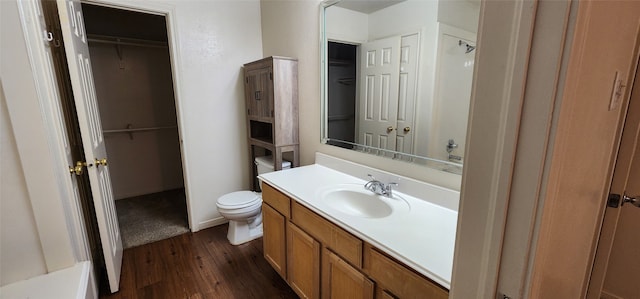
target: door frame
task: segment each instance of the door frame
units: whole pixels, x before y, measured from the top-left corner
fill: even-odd
[[[609,194],[624,194],[627,187],[627,180],[633,161],[636,142],[640,142],[639,136],[640,128],[640,64],[637,63],[633,84],[631,88],[631,95],[627,112],[622,130],[622,135],[614,164],[611,186],[609,190]],[[622,209],[622,205],[615,208],[603,206],[604,214],[600,230],[595,237],[598,238],[593,266],[587,290],[586,298],[593,299],[599,299],[603,290],[604,284],[608,268],[608,264],[614,241],[618,223]],[[640,45],[635,46],[640,50]],[[640,43],[640,37],[637,41]]]
[[[184,140],[185,134],[184,127],[182,103],[183,95],[181,82],[183,77],[182,73],[179,67],[181,64],[180,57],[180,51],[175,6],[168,4],[149,1],[102,0],[82,0],[81,2],[113,8],[133,11],[164,16],[167,24],[167,43],[169,47],[169,55],[173,84],[173,96],[176,107],[176,116],[178,124],[178,137],[180,140],[180,156],[182,160],[182,172],[187,208],[187,214],[190,231],[198,227],[193,216],[189,184],[190,180],[188,167],[189,167],[187,152],[184,147]]]
[[[82,0],[80,2],[118,9],[158,15],[164,16],[167,27],[167,35],[171,68],[174,93],[174,99],[178,129],[178,133],[182,163],[182,172],[184,184],[189,228],[191,231],[198,227],[194,220],[190,196],[191,192],[189,185],[190,180],[188,168],[188,160],[184,136],[186,136],[184,129],[182,102],[183,96],[181,81],[182,73],[179,67],[182,63],[179,47],[178,30],[177,26],[175,6],[166,4],[149,1],[100,0]]]

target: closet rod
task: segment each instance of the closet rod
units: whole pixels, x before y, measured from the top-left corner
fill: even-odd
[[[168,46],[167,42],[156,41],[140,39],[128,38],[112,36],[94,35],[87,35],[89,42],[94,43],[99,43],[121,45],[137,46],[146,47],[163,48],[167,48]]]
[[[156,127],[136,128],[119,129],[113,130],[103,130],[103,133],[128,133],[146,131],[152,131],[157,130],[170,129],[177,128],[177,124],[176,126],[160,126]]]

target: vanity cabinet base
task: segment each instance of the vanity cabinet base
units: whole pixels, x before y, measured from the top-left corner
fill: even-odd
[[[301,298],[345,299],[360,298],[364,299],[383,298],[387,299],[408,298],[448,299],[448,291],[432,281],[383,253],[371,245],[361,240],[333,223],[268,185],[263,184],[263,221],[264,231],[263,242],[265,258]]]

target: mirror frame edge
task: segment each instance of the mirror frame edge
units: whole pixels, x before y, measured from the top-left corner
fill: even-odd
[[[327,99],[328,93],[326,79],[328,74],[327,53],[328,49],[326,43],[326,9],[330,7],[341,1],[339,0],[326,0],[321,2],[319,15],[320,31],[319,38],[320,36],[320,68],[321,72],[320,76],[321,104],[321,115],[320,122],[321,133],[320,140],[321,144],[327,144],[328,138],[328,125],[326,122],[328,115]]]

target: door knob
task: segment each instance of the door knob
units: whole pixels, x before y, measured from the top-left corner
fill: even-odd
[[[411,128],[410,130],[410,127],[405,127],[403,130],[405,134],[410,132]]]
[[[97,159],[96,157],[95,162],[96,166],[101,166],[99,165],[106,166],[107,166],[107,159],[105,158],[101,159]]]
[[[393,131],[393,127],[391,126],[390,126],[386,129],[387,133],[389,133]]]
[[[74,175],[78,176],[82,175],[83,171],[83,167],[85,167],[87,166],[87,162],[77,161],[75,166],[69,166],[69,172],[72,174],[76,174]],[[89,166],[91,166],[90,164]]]
[[[630,203],[635,206],[638,207],[640,207],[640,200],[639,198],[640,196],[636,196],[630,197],[626,195],[623,195],[621,206],[625,204],[626,203]]]

